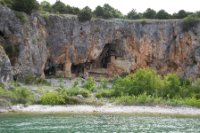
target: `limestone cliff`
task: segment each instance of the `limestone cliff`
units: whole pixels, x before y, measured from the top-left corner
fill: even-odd
[[[154,21],[150,20],[144,21],[113,20],[93,19],[90,21],[84,22],[79,22],[76,16],[66,15],[52,15],[44,16],[34,12],[32,15],[28,16],[24,14],[27,19],[26,23],[22,23],[15,12],[5,7],[0,6],[0,43],[4,48],[10,59],[13,69],[13,76],[21,77],[30,73],[39,76],[64,76],[68,77],[75,76],[101,76],[112,77],[113,75],[133,72],[137,69],[143,67],[150,67],[156,69],[159,73],[164,74],[170,72],[175,72],[180,75],[187,78],[191,77],[194,78],[199,77],[200,73],[200,23],[194,26],[185,31],[182,20],[172,20]]]

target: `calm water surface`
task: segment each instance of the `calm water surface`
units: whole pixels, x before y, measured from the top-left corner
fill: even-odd
[[[116,115],[100,114],[95,115],[77,114],[73,114],[75,115],[69,114],[28,114],[0,114],[0,133],[128,133],[142,132],[145,133],[154,133],[159,132],[166,133],[170,132],[171,133],[200,133],[200,117],[193,117],[189,118],[189,117],[162,116],[158,116],[126,115],[122,115],[114,114]]]

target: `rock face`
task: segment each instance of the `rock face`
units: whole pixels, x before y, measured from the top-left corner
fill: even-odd
[[[193,27],[185,28],[183,23],[181,20],[145,21],[111,20],[93,19],[90,21],[84,22],[79,22],[76,16],[64,15],[52,15],[44,16],[34,13],[28,17],[26,14],[20,14],[26,18],[26,22],[22,23],[19,18],[19,14],[5,7],[0,6],[0,43],[4,48],[12,64],[14,77],[22,77],[29,74],[40,76],[63,76],[67,77],[80,76],[110,77],[119,74],[134,72],[137,68],[150,67],[157,70],[161,74],[165,74],[170,72],[174,72],[185,78],[196,78],[200,76],[200,23]]]
[[[22,78],[22,77],[27,75],[32,74],[39,76],[43,74],[43,70],[48,56],[48,50],[46,46],[46,33],[45,22],[39,15],[35,13],[30,16],[27,16],[26,14],[14,12],[8,8],[0,6],[0,45],[2,45],[10,59],[11,63],[13,67],[13,76],[16,78]]]
[[[2,47],[1,45],[0,48],[0,83],[6,82],[12,79],[12,71],[11,71],[12,69],[10,61],[3,48]]]

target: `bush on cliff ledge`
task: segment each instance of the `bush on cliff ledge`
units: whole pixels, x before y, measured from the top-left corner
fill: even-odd
[[[86,7],[82,9],[78,15],[78,17],[79,21],[83,22],[91,20],[92,16],[92,10],[88,7],[86,5]]]
[[[198,24],[199,21],[200,23],[200,18],[195,14],[191,14],[193,15],[190,15],[183,19],[183,30],[186,31],[190,30],[192,28]]]
[[[13,0],[12,6],[12,10],[13,9],[17,11],[20,11],[25,12],[29,14],[30,13],[34,10],[38,10],[39,8],[39,3],[35,0]]]

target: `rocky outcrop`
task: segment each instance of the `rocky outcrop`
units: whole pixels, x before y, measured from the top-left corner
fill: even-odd
[[[33,13],[33,14],[29,16],[23,13],[21,13],[13,11],[6,7],[2,7],[0,4],[0,43],[4,48],[6,52],[10,59],[11,63],[13,67],[13,75],[17,78],[22,77],[28,74],[32,74],[40,76],[44,73],[43,72],[48,55],[48,50],[46,46],[46,37],[47,37],[46,33],[45,22],[37,13]]]
[[[92,19],[91,21],[83,22],[79,22],[76,16],[66,15],[41,15],[34,13],[29,16],[22,14],[25,18],[26,22],[20,21],[19,14],[5,7],[0,6],[0,20],[0,42],[10,59],[13,69],[13,76],[23,77],[24,75],[31,74],[39,76],[63,76],[67,77],[80,76],[110,77],[119,74],[134,72],[136,69],[144,67],[150,67],[157,70],[161,74],[165,74],[170,72],[174,72],[186,78],[197,78],[200,74],[200,23],[185,30],[183,22],[180,20],[166,20],[158,21],[154,20],[138,21],[120,20],[112,19],[114,20]]]
[[[57,16],[51,15],[48,19],[47,24],[48,38],[47,42],[50,49],[51,57],[52,61],[56,64],[73,64],[75,70],[84,66],[84,71],[97,75],[106,73],[110,76],[121,73],[128,73],[134,71],[139,68],[146,67],[151,67],[155,69],[161,74],[165,74],[170,72],[174,72],[184,77],[191,77],[195,78],[199,76],[199,72],[200,64],[199,66],[200,39],[199,37],[200,33],[199,24],[187,31],[184,30],[183,23],[181,20],[146,21],[147,22],[139,21],[108,20],[96,19],[83,23],[79,22],[76,17]],[[62,69],[66,71],[71,71],[67,69]],[[83,72],[83,69],[77,72]],[[102,68],[106,69],[102,72]]]
[[[2,47],[1,45],[0,48],[0,83],[2,83],[12,80],[12,69],[10,61],[3,48]]]

